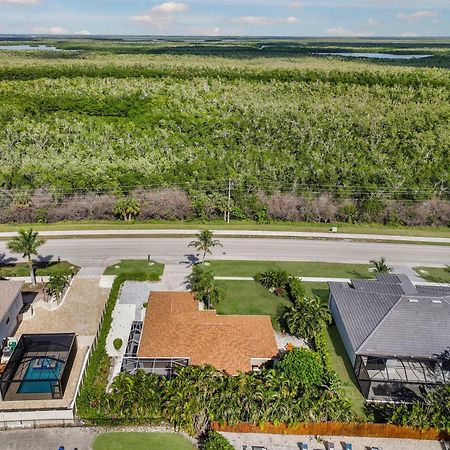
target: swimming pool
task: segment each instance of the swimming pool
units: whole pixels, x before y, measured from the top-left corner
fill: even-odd
[[[22,381],[17,391],[19,393],[52,393],[53,389],[52,388],[58,381],[62,369],[63,363],[59,361],[47,357],[35,358],[30,362]]]

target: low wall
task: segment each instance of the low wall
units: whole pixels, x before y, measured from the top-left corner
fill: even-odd
[[[278,434],[301,435],[342,436],[393,438],[428,440],[450,440],[450,433],[441,431],[434,429],[421,430],[410,427],[403,427],[389,424],[330,422],[304,423],[294,426],[288,426],[284,424],[275,425],[271,423],[266,423],[258,425],[254,425],[247,423],[239,423],[235,425],[221,424],[214,422],[211,427],[216,431],[242,433],[259,433]]]

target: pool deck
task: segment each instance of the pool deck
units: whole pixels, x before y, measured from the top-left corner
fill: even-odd
[[[20,325],[16,333],[17,337],[26,333],[55,333],[60,332],[69,333],[73,332],[80,336],[91,337],[93,338],[97,332],[102,313],[110,290],[99,287],[99,278],[95,279],[88,279],[75,277],[66,298],[63,303],[58,309],[51,311],[41,308],[36,311],[34,316],[31,320],[23,321]]]
[[[16,332],[18,339],[22,334],[35,333],[76,333],[78,349],[63,398],[59,399],[40,400],[0,401],[0,420],[2,420],[2,411],[6,414],[12,411],[47,410],[68,410],[73,408],[78,386],[83,368],[85,366],[88,353],[97,333],[105,305],[109,294],[109,289],[99,287],[100,277],[84,277],[77,275],[74,279],[63,303],[58,309],[51,311],[40,308],[30,320],[23,321],[19,326]]]
[[[1,411],[13,411],[36,410],[49,409],[53,410],[58,409],[71,409],[73,405],[79,379],[87,354],[89,347],[85,346],[83,347],[79,346],[64,395],[63,399],[35,400],[5,401],[0,401],[0,421],[1,419]]]

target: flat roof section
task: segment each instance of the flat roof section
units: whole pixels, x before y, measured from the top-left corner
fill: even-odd
[[[23,281],[18,281],[0,280],[0,320],[4,319],[3,318],[9,310],[11,306],[18,294],[21,290],[24,283]]]
[[[246,316],[218,315],[212,310],[199,310],[198,302],[192,293],[186,292],[151,292],[149,298],[138,354],[142,358],[190,358],[189,365],[198,365],[209,364],[229,374],[235,374],[239,371],[246,372],[251,371],[251,358],[269,359],[276,358],[278,351],[274,331],[272,327],[270,316]]]

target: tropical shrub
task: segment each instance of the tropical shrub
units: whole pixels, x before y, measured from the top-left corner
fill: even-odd
[[[69,275],[62,273],[57,273],[50,275],[49,280],[46,284],[45,288],[48,295],[51,297],[58,299],[64,291],[65,287],[69,285],[70,279]]]
[[[123,343],[122,339],[120,338],[115,338],[113,341],[113,343],[114,349],[118,351],[122,347]]]
[[[308,349],[294,347],[294,348],[286,352],[281,359],[276,365],[276,370],[282,372],[289,377],[299,381],[306,386],[316,386],[321,384],[324,373],[324,369],[320,355]]]
[[[392,269],[387,265],[386,260],[384,257],[382,257],[378,260],[370,260],[370,264],[371,262],[374,266],[374,268],[375,272],[380,273],[389,273]]]
[[[213,272],[209,270],[202,264],[195,264],[193,268],[192,272],[189,276],[188,281],[189,282],[191,291],[195,293],[197,300],[202,302],[207,309],[214,308],[219,303],[223,296],[222,292],[216,285]]]
[[[114,211],[115,215],[125,221],[130,221],[136,217],[137,217],[140,211],[140,207],[139,203],[136,199],[130,198],[120,198],[116,203],[114,207]]]
[[[224,436],[217,432],[213,431],[209,431],[206,436],[201,446],[201,450],[234,450],[234,448]]]
[[[255,281],[259,283],[266,288],[271,290],[280,289],[283,291],[279,291],[283,293],[289,281],[289,275],[287,271],[281,270],[270,269],[259,273],[254,276]]]
[[[303,339],[313,340],[316,335],[322,331],[327,324],[331,323],[331,314],[327,306],[320,298],[316,297],[310,299],[305,297],[296,299],[292,305],[287,307],[283,317],[289,333]]]

